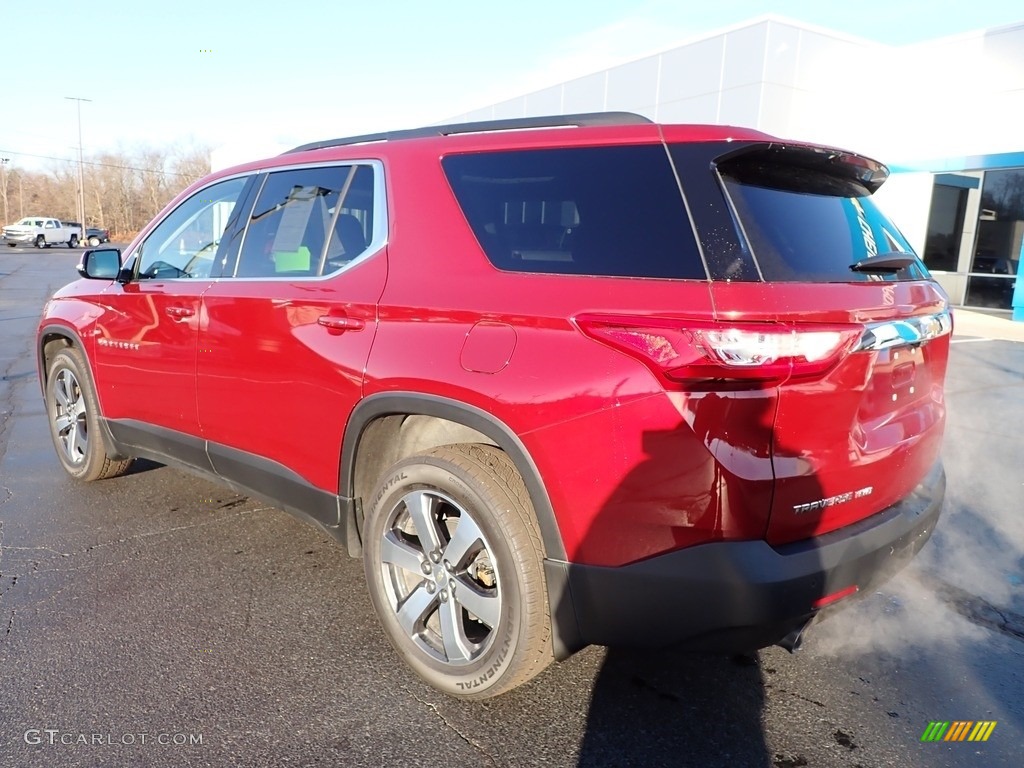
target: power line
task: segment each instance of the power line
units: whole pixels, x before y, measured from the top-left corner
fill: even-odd
[[[189,177],[189,174],[115,164],[92,161],[83,161],[84,165],[99,167],[103,167],[151,173],[155,173],[167,176]],[[78,162],[73,158],[66,158],[53,156],[49,156],[17,151],[0,149],[0,154],[13,155],[66,162]]]

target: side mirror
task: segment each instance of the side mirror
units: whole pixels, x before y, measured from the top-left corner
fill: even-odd
[[[91,279],[114,280],[119,278],[121,270],[121,251],[116,248],[87,249],[83,254],[81,262],[77,267],[78,273],[84,278]]]

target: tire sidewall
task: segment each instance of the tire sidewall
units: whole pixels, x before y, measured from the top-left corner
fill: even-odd
[[[65,349],[55,355],[49,366],[45,391],[47,416],[51,437],[59,460],[67,473],[77,479],[89,479],[99,471],[105,458],[105,454],[100,431],[97,401],[93,393],[92,382],[87,369],[75,352]],[[85,459],[79,464],[70,463],[61,447],[55,424],[56,412],[55,390],[57,377],[62,370],[69,370],[78,381],[85,404],[86,412],[85,416],[89,439]]]
[[[364,532],[364,564],[371,600],[391,643],[409,666],[432,686],[450,695],[460,697],[483,697],[507,675],[514,672],[514,656],[522,642],[525,623],[521,606],[523,593],[519,572],[507,543],[508,534],[487,508],[488,491],[458,468],[437,457],[422,456],[397,463],[382,480],[373,496]],[[380,544],[390,512],[403,495],[413,490],[426,488],[437,490],[449,496],[470,512],[486,539],[497,570],[502,592],[501,617],[490,646],[478,659],[464,666],[451,667],[426,655],[408,639],[388,601],[381,572]]]

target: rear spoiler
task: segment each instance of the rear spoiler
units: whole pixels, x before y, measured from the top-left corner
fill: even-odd
[[[818,176],[824,176],[850,183],[862,188],[868,194],[873,194],[889,176],[889,169],[882,163],[855,153],[822,146],[776,142],[756,142],[717,157],[713,164],[721,173],[754,183],[767,181],[773,186],[798,186],[803,190],[805,180],[799,170],[811,171]]]

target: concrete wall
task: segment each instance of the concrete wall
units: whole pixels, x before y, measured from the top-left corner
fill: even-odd
[[[848,148],[891,164],[931,171],[971,171],[978,168],[971,157],[1024,151],[1024,23],[896,48],[779,18],[764,18],[650,56],[454,117],[452,121],[489,119],[608,110],[634,111],[661,122],[730,124],[756,128],[781,137]],[[880,203],[920,254],[924,251],[933,182],[931,173],[895,173],[877,195]],[[967,272],[972,257],[980,191],[970,191],[958,271]],[[967,285],[964,274],[937,274],[955,303],[962,302]]]
[[[452,122],[606,110],[632,110],[659,121],[728,124],[752,127],[781,136],[846,147],[898,165],[936,158],[1021,151],[1024,139],[1024,22],[996,29],[902,47],[889,46],[782,19],[768,18],[692,41],[688,44],[453,117]]]

